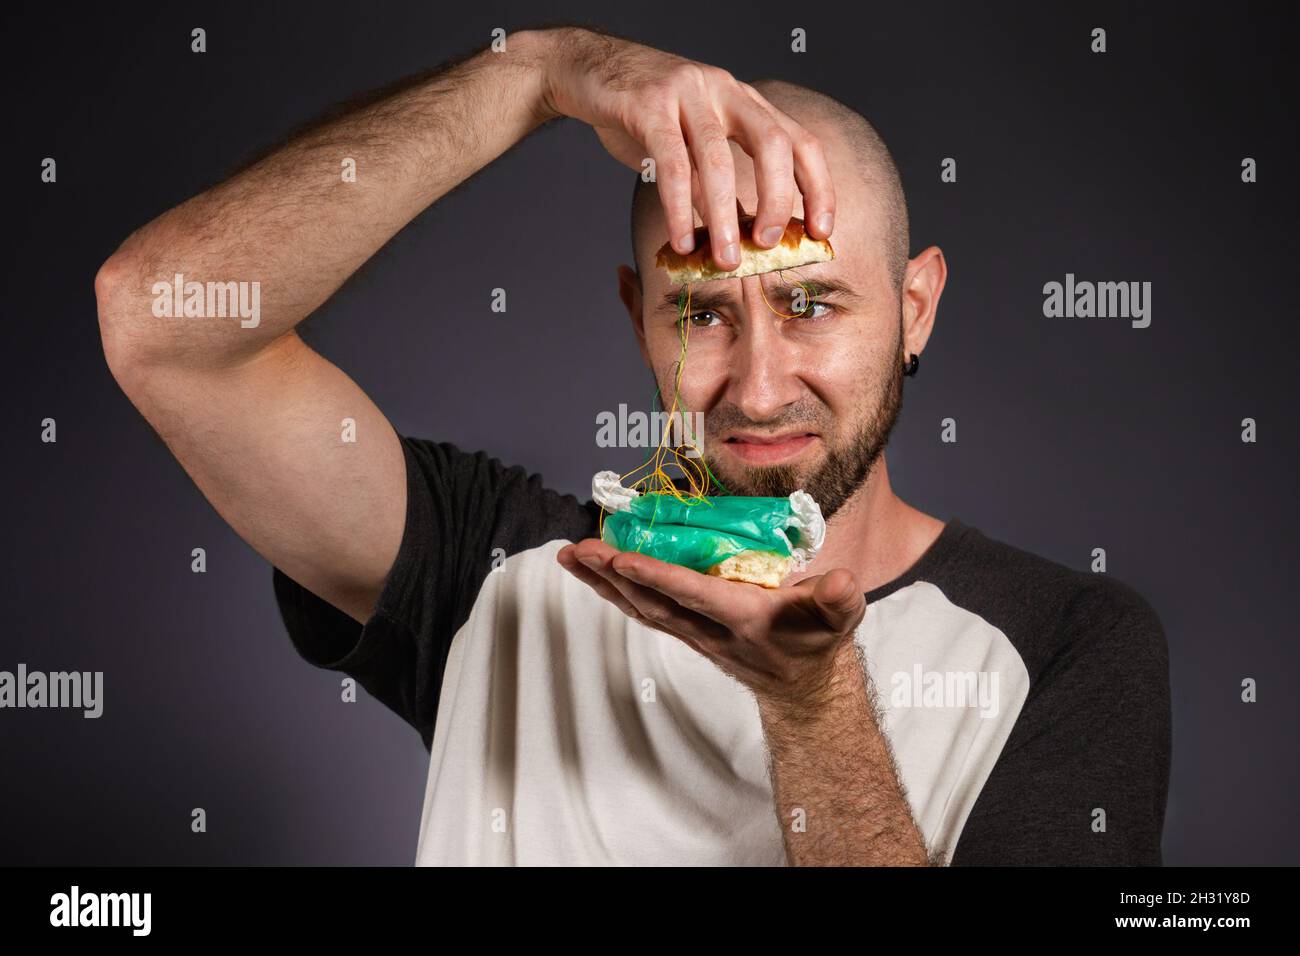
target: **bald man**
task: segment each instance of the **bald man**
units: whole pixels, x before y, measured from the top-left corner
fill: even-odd
[[[308,662],[350,675],[419,732],[430,756],[417,864],[1159,864],[1171,729],[1165,640],[1157,616],[1137,592],[1111,578],[1075,572],[909,506],[890,487],[884,447],[935,321],[947,268],[936,246],[910,257],[906,204],[890,153],[866,119],[832,99],[786,82],[741,83],[725,71],[588,29],[558,28],[512,33],[502,49],[475,52],[313,127],[254,165],[139,228],[101,268],[95,283],[105,356],[117,381],[231,527],[273,565],[274,588],[291,641]],[[294,329],[413,217],[545,123],[563,116],[590,124],[609,153],[638,173],[653,158],[657,182],[638,183],[633,205],[634,268],[620,267],[617,280],[637,344],[663,395],[671,395],[681,320],[690,328],[680,403],[704,415],[709,465],[731,494],[776,495],[808,489],[829,519],[824,550],[777,590],[728,581],[611,548],[597,539],[598,506],[548,489],[539,476],[445,442],[399,435],[347,375],[305,345]],[[752,241],[769,248],[795,215],[815,238],[834,238],[836,259],[787,273],[697,283],[688,317],[652,254],[665,240],[689,253],[696,224],[708,225],[709,254],[725,270],[739,265],[739,207],[755,212]],[[178,275],[200,282],[258,282],[256,322],[205,312],[201,286],[183,321],[157,305]],[[800,311],[789,311],[792,279],[813,280],[820,292]],[[339,441],[344,419],[356,440]]]

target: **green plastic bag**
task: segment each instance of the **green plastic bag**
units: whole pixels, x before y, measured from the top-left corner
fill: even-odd
[[[825,526],[818,506],[806,492],[797,491],[788,497],[717,496],[685,501],[668,494],[641,494],[621,486],[617,472],[599,472],[593,480],[593,498],[606,510],[601,537],[605,542],[622,551],[633,551],[704,573],[714,565],[734,555],[749,551],[771,552],[783,557],[793,557],[797,568],[810,561],[823,542]]]

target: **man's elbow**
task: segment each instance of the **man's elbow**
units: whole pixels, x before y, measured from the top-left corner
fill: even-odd
[[[99,267],[94,279],[94,287],[102,347],[107,365],[115,380],[129,395],[141,378],[141,371],[156,347],[148,342],[147,327],[140,314],[141,304],[146,301],[139,293],[140,269],[131,257],[118,250]]]

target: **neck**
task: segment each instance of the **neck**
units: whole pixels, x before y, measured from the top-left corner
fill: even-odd
[[[868,592],[893,580],[905,572],[921,557],[943,530],[943,522],[910,506],[893,492],[888,475],[886,456],[883,451],[868,478],[828,522],[824,546],[806,570],[791,575],[785,582],[789,585],[843,566],[855,575],[864,592]]]

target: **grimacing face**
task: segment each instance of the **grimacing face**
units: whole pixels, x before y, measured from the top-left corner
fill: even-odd
[[[836,259],[782,272],[693,284],[687,320],[687,354],[678,394],[679,410],[704,413],[703,459],[732,495],[786,496],[801,487],[814,497],[828,520],[864,481],[882,452],[902,405],[902,301],[890,282],[879,221],[862,188],[853,189],[848,177],[837,178],[837,223],[831,239]],[[678,292],[661,269],[649,269],[642,279],[640,338],[643,354],[655,376],[664,409],[672,409],[676,366],[681,353]],[[648,216],[639,251],[642,262],[654,263],[654,252],[667,238],[660,209]],[[803,315],[793,316],[792,297],[801,279],[823,289]],[[757,203],[751,164],[742,179],[741,154],[737,157],[737,192],[750,213]],[[794,215],[802,217],[802,204],[796,199]]]

